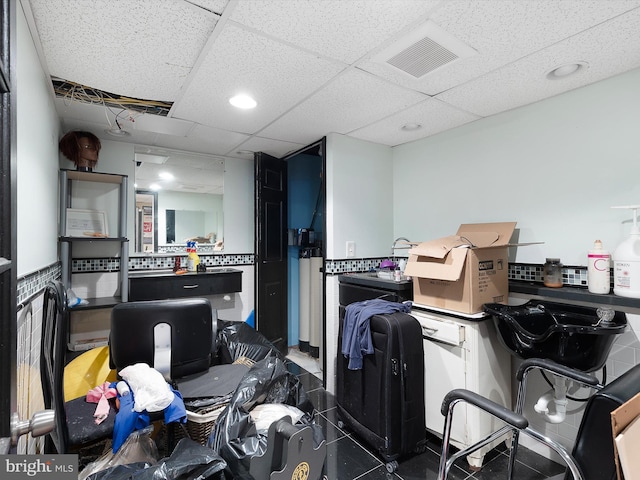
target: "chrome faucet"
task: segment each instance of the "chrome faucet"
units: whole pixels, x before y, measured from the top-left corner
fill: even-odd
[[[409,246],[396,247],[398,241],[404,241],[408,243],[410,243],[409,239],[405,237],[397,237],[399,238],[395,239],[391,248],[391,257],[395,257],[395,250],[398,249],[408,249],[411,247]]]

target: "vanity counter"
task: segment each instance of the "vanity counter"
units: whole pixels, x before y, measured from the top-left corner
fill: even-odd
[[[230,268],[211,268],[204,272],[189,272],[182,274],[177,274],[170,270],[129,272],[129,301],[150,300],[199,296],[206,296],[242,292],[242,270]]]

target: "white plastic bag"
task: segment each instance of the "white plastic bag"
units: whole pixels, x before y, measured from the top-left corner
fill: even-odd
[[[174,394],[169,385],[159,371],[144,363],[139,363],[125,367],[120,371],[120,375],[129,385],[133,392],[135,401],[134,408],[135,412],[141,412],[145,410],[149,412],[161,411],[171,404],[174,398]]]
[[[95,473],[117,465],[126,465],[134,463],[145,463],[149,466],[154,465],[158,462],[159,454],[157,447],[154,441],[150,436],[153,431],[153,426],[146,427],[148,428],[132,432],[129,436],[118,452],[114,454],[110,448],[97,460],[88,464],[78,475],[78,480],[84,480]]]
[[[294,425],[301,419],[304,414],[301,410],[294,406],[279,403],[275,404],[270,404],[266,403],[255,406],[249,413],[254,422],[258,434],[267,434],[270,425],[274,422],[279,420],[287,415],[291,417],[292,423]]]

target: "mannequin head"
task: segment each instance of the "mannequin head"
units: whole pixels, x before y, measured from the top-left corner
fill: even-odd
[[[74,162],[77,170],[92,171],[98,160],[98,157],[101,146],[100,140],[93,133],[85,131],[71,131],[64,135],[59,143],[60,150],[66,158]]]

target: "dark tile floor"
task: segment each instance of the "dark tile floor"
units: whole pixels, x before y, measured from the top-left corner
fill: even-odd
[[[324,390],[321,380],[295,363],[288,361],[288,370],[297,375],[318,412],[317,418],[323,430],[327,444],[327,454],[324,471],[327,480],[381,479],[398,480],[435,480],[437,475],[441,443],[435,435],[427,439],[427,451],[420,454],[412,454],[400,459],[397,471],[391,475],[387,472],[384,462],[368,449],[365,443],[346,427],[339,429],[335,397]],[[452,468],[448,478],[454,480],[495,480],[507,478],[508,455],[505,445],[501,445],[486,455],[481,471],[473,472],[464,459],[460,459]],[[524,447],[520,447],[514,478],[521,480],[543,480],[564,473],[564,467],[539,455]]]

